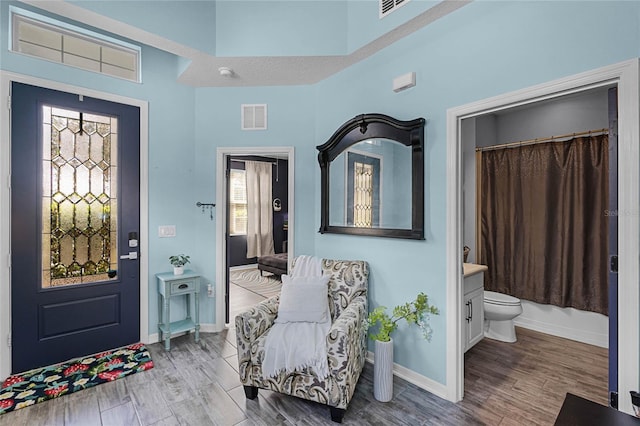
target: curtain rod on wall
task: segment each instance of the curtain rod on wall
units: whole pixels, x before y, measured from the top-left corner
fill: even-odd
[[[532,145],[540,143],[546,143],[556,141],[559,139],[573,138],[574,137],[588,135],[594,135],[608,133],[609,129],[607,128],[600,129],[596,129],[587,131],[571,133],[563,135],[554,136],[543,138],[539,138],[520,141],[484,147],[477,147],[475,152],[482,151],[486,151],[519,146],[523,146]]]
[[[246,163],[248,161],[262,162],[269,163],[276,166],[276,182],[279,182],[279,159],[263,160],[252,160],[238,159],[232,156],[231,161]]]
[[[263,162],[270,163],[276,165],[278,164],[278,159],[264,160],[252,160],[238,159],[234,157],[231,157],[231,161],[246,163],[248,161]]]

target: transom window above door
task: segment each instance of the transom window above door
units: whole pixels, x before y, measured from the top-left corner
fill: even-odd
[[[136,82],[141,82],[140,73],[140,47],[75,26],[11,6],[10,11],[11,16],[10,45],[12,51],[18,53],[79,68]]]

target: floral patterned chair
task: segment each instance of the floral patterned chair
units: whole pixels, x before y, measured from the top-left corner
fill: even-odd
[[[255,399],[258,394],[258,387],[325,404],[330,407],[332,421],[340,423],[351,399],[364,364],[367,352],[366,333],[368,274],[368,264],[363,261],[343,261],[322,259],[323,275],[330,275],[328,294],[332,323],[330,331],[326,338],[329,374],[325,379],[320,379],[308,368],[301,372],[282,373],[275,377],[264,378],[261,365],[264,358],[264,344],[267,333],[278,314],[279,296],[266,299],[251,309],[237,316],[235,320],[239,370],[240,379],[244,386],[247,399]]]

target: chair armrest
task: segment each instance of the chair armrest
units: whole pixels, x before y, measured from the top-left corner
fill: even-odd
[[[337,380],[354,388],[366,358],[367,348],[366,336],[367,298],[366,294],[357,297],[346,307],[338,318],[334,321],[327,337],[327,351],[330,374]]]
[[[249,372],[251,365],[251,349],[252,343],[262,335],[272,326],[277,315],[279,303],[279,296],[274,296],[265,300],[250,309],[240,314],[235,317],[235,323],[238,359],[238,364],[242,383],[249,384]]]
[[[239,314],[235,317],[236,335],[238,343],[243,342],[251,343],[267,331],[273,324],[278,312],[279,300],[279,296],[274,296],[262,301],[248,310]]]

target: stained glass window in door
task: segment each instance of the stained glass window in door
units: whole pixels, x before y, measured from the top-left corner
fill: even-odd
[[[43,160],[42,165],[43,181],[42,204],[42,248],[43,288],[71,285],[110,280],[111,271],[117,269],[117,126],[117,118],[63,109],[44,105],[43,110]]]

